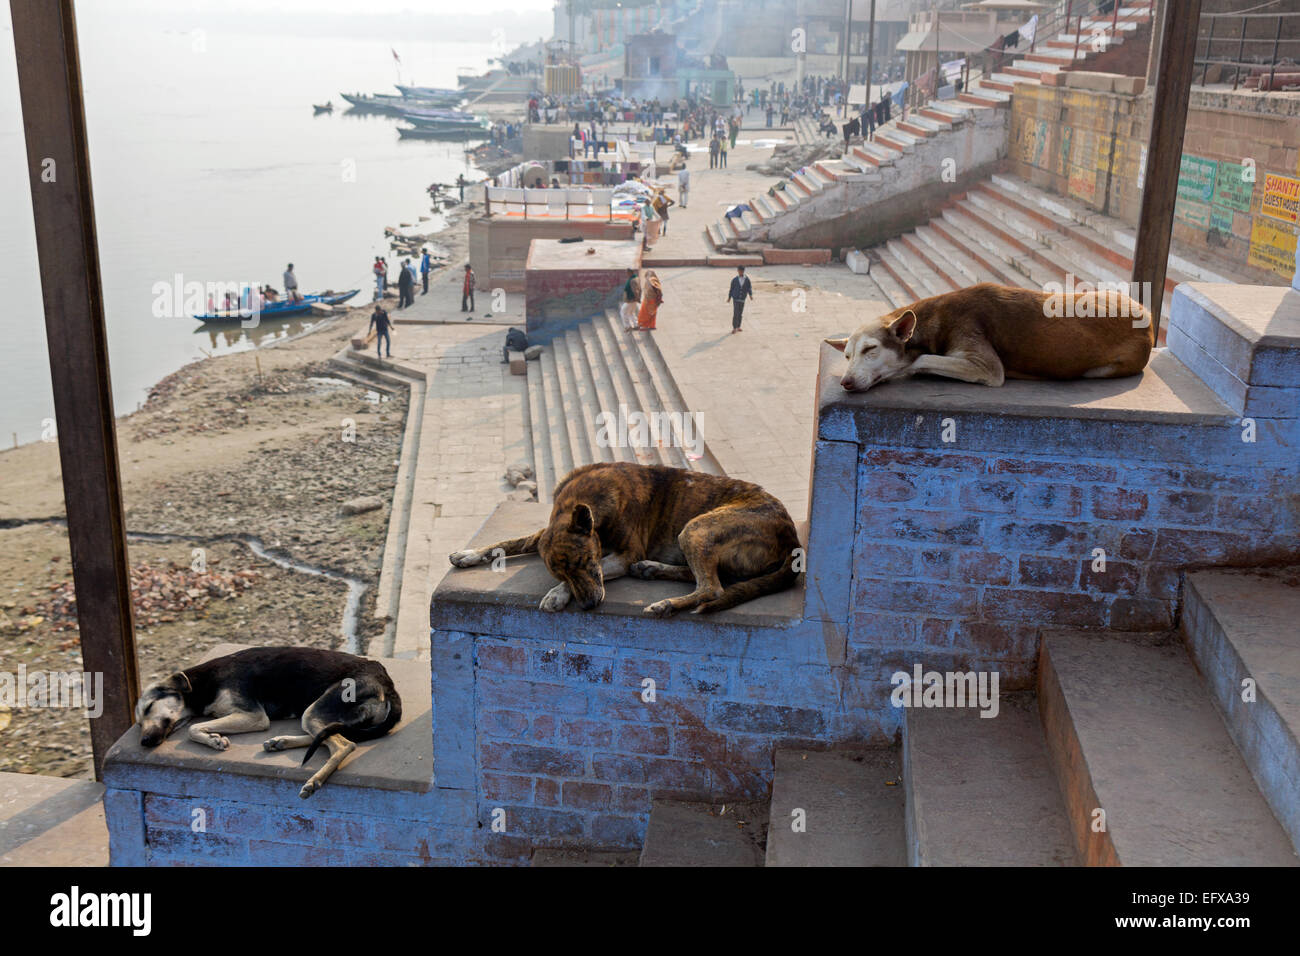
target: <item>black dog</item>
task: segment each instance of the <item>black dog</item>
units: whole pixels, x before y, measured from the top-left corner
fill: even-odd
[[[278,736],[263,742],[267,752],[307,746],[304,765],[323,742],[331,752],[326,764],[303,785],[299,796],[309,798],[355,748],[355,741],[374,740],[387,734],[401,719],[401,700],[385,668],[379,662],[340,652],[305,647],[251,648],[179,671],[145,691],[136,706],[136,717],[141,726],[141,745],[155,748],[184,720],[199,716],[214,718],[189,727],[190,739],[218,750],[227,750],[230,741],[222,734],[267,730],[271,721],[301,715],[305,736]]]

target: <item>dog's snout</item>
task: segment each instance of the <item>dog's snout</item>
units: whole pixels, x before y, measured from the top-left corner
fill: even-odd
[[[857,383],[853,378],[847,377],[841,378],[841,386],[847,391],[857,391]]]
[[[151,748],[158,746],[161,743],[162,739],[161,735],[148,735],[146,736],[142,736],[141,743],[144,747]]]

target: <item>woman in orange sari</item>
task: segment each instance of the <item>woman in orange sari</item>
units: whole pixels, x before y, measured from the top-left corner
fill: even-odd
[[[662,286],[656,273],[652,270],[646,272],[643,295],[638,316],[638,330],[654,330],[656,326],[656,319],[658,310],[663,300]]]

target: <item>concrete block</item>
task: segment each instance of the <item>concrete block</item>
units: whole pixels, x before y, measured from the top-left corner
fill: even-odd
[[[1075,88],[1103,92],[1114,92],[1116,74],[1087,71],[1072,70],[1066,72],[1066,78],[1065,85],[1070,88]]]
[[[524,352],[515,350],[509,350],[508,355],[509,367],[511,374],[516,375],[523,376],[527,375],[526,359]]]
[[[1180,284],[1173,293],[1169,326],[1183,331],[1189,340],[1204,349],[1234,376],[1247,385],[1300,388],[1300,293],[1286,287],[1193,282]]]
[[[852,272],[856,274],[868,274],[870,267],[870,260],[864,253],[857,249],[851,249],[845,257],[845,263]]]
[[[649,818],[639,863],[642,867],[756,867],[764,864],[759,844],[765,826],[766,804],[740,803],[714,805],[655,799]]]

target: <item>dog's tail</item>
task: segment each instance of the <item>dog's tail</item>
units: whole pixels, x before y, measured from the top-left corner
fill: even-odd
[[[700,604],[694,610],[698,613],[704,613],[726,609],[769,593],[774,593],[791,587],[797,582],[799,573],[794,570],[795,556],[792,550],[780,566],[772,572],[732,584],[724,589],[719,597],[711,601]]]
[[[347,725],[342,722],[335,722],[327,725],[318,732],[307,750],[300,765],[305,765],[323,742],[329,737],[346,729]]]
[[[321,729],[315,736],[302,761],[303,766],[326,739],[333,734],[341,734],[353,742],[376,739],[385,735],[400,721],[402,713],[401,699],[391,682],[385,679],[384,700],[385,709],[383,718],[374,723],[364,709],[359,708],[349,714],[350,720],[332,722]]]

